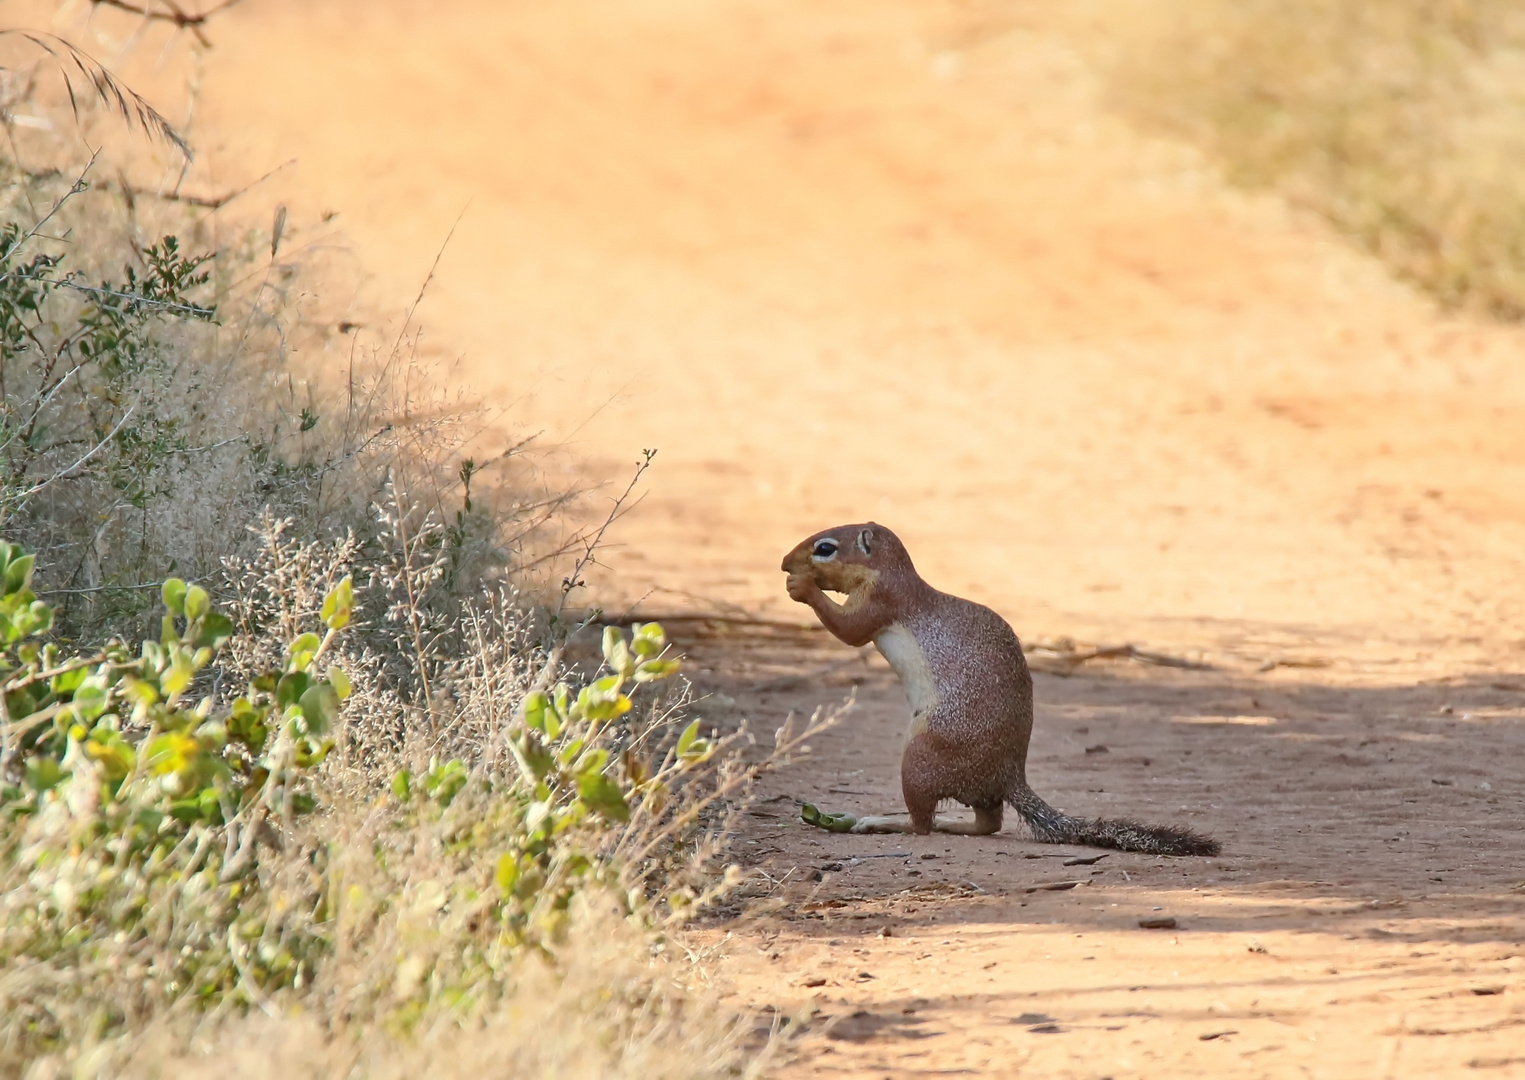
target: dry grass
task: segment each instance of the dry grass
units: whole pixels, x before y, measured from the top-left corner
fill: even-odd
[[[1208,148],[1237,183],[1274,188],[1296,203],[1315,210],[1444,305],[1513,318],[1525,317],[1525,186],[1519,164],[1525,160],[1525,9],[1509,0],[1167,0],[1151,4],[1102,2],[1096,24],[1112,46],[1113,97],[1128,114]]]
[[[527,731],[522,703],[529,688],[565,674],[575,690],[588,679],[560,666],[561,650],[505,592],[491,601],[438,606],[444,559],[440,525],[414,520],[380,565],[367,564],[353,540],[298,542],[269,527],[256,557],[229,563],[237,638],[206,676],[209,709],[285,651],[280,643],[315,620],[326,588],[343,573],[357,581],[357,625],[327,657],[348,671],[354,688],[340,719],[340,748],[311,780],[316,814],[274,818],[248,869],[230,873],[228,827],[205,823],[129,859],[94,770],[75,759],[73,776],[27,811],[0,816],[0,1076],[191,1075],[393,1077],[421,1070],[444,1076],[510,1065],[515,1076],[751,1076],[764,1060],[742,1045],[747,1021],[708,1006],[687,987],[702,971],[663,952],[663,936],[741,883],[724,865],[727,841],[758,770],[786,759],[821,728],[783,729],[760,751],[744,731],[685,756],[687,694],[643,686],[632,710],[608,721],[569,721],[558,738]],[[539,747],[567,763],[595,753],[629,802],[626,815],[572,813],[546,837],[536,823],[570,809],[577,792],[559,772],[540,778],[525,758]],[[454,770],[460,786],[436,792],[430,781]],[[395,783],[398,767],[412,768],[411,792]],[[460,765],[436,766],[453,753],[467,755]],[[504,859],[521,868],[505,880]]]
[[[14,1020],[41,1012],[67,1038],[40,1055],[24,1039],[0,1050],[0,1074],[11,1076],[226,1076],[256,1078],[458,1076],[710,1078],[755,1075],[760,1062],[742,1045],[746,1020],[711,1006],[692,985],[701,975],[686,958],[669,960],[641,927],[617,916],[611,897],[581,895],[551,960],[536,950],[495,949],[479,924],[483,913],[465,899],[482,891],[484,877],[449,856],[449,833],[429,826],[403,827],[393,818],[353,804],[325,816],[326,857],[349,897],[331,929],[328,953],[301,985],[207,1011],[192,998],[156,995],[155,974],[174,957],[142,940],[128,950],[101,940],[73,966],[0,964],[0,994]],[[297,856],[261,871],[277,903],[302,900],[313,849],[305,843]],[[125,1025],[110,1011],[128,1009]]]
[[[507,1000],[464,1023],[454,1018],[430,1023],[406,1036],[359,1024],[337,1033],[315,1016],[248,1014],[238,1018],[206,1021],[194,1027],[169,1024],[146,1034],[125,1054],[104,1046],[93,1055],[90,1072],[133,1078],[165,1077],[309,1080],[358,1075],[385,1080],[424,1076],[446,1079],[500,1076],[570,1080],[687,1080],[760,1075],[767,1057],[748,1053],[741,1040],[747,1032],[735,1018],[709,1006],[680,976],[693,972],[653,955],[643,936],[616,922],[585,912],[569,935],[566,961],[555,968],[527,956],[516,971],[514,992]]]
[[[417,356],[417,327],[402,317],[376,330],[354,329],[324,296],[346,294],[347,280],[311,250],[327,239],[277,220],[264,229],[217,222],[196,207],[129,199],[102,164],[40,170],[0,161],[0,218],[28,229],[57,208],[17,258],[65,257],[61,270],[94,282],[123,281],[128,270],[144,273],[143,246],[180,233],[184,250],[217,252],[193,299],[218,311],[213,321],[158,317],[142,328],[129,364],[81,357],[78,341],[97,295],[71,288],[55,288],[26,348],[0,362],[5,535],[39,553],[41,591],[77,635],[122,631],[168,573],[199,580],[217,576],[223,558],[255,550],[251,529],[268,508],[304,537],[352,532],[368,543],[382,532],[371,508],[390,489],[451,524],[451,581],[464,590],[495,578],[527,581],[526,573],[575,543],[559,514],[578,493],[546,487],[533,461],[479,405],[454,393]],[[73,465],[105,433],[113,435],[82,469]],[[23,501],[8,496],[33,487],[41,488]]]

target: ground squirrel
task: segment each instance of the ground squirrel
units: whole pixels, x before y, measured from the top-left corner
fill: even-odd
[[[1066,816],[1045,803],[1026,783],[1025,765],[1033,717],[1032,679],[1018,639],[1004,619],[987,607],[937,591],[919,576],[901,540],[881,525],[869,523],[836,527],[810,536],[783,559],[790,598],[810,606],[830,632],[852,647],[873,642],[900,678],[913,714],[901,766],[902,789],[910,820],[822,813],[807,803],[801,813],[806,822],[836,831],[992,834],[1001,828],[1004,802],[1017,810],[1040,842],[1078,844],[1157,854],[1215,855],[1219,843],[1188,829],[1146,825],[1127,820],[1087,819]],[[950,798],[975,809],[974,823],[937,825],[934,814],[939,802]],[[839,605],[826,592],[847,595]]]

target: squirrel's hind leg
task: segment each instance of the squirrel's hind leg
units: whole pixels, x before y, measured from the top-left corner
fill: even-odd
[[[922,836],[934,832],[956,835],[992,835],[1000,830],[1003,818],[1003,806],[998,803],[993,807],[975,808],[975,821],[939,823],[935,815],[936,800],[916,791],[913,798],[908,798],[909,821],[899,815],[874,816],[858,818],[848,831],[856,833],[908,833]]]
[[[934,824],[935,831],[949,834],[981,836],[992,835],[1001,829],[1003,818],[1003,807],[999,803],[993,808],[975,808],[975,820],[971,822],[960,822],[944,824]]]
[[[985,836],[998,832],[1002,824],[1002,808],[998,806],[993,809],[976,809],[974,822],[938,822],[934,816],[931,820],[918,823],[914,815],[909,821],[900,815],[867,817],[858,818],[849,831],[856,833],[907,833],[919,835],[926,835],[932,832],[956,835]]]
[[[807,803],[801,807],[801,819],[806,823],[829,831],[862,834],[903,834],[926,835],[933,831],[947,834],[980,836],[993,834],[1001,829],[1002,813],[1000,806],[994,809],[976,809],[975,822],[938,823],[935,818],[920,829],[914,820],[909,820],[903,815],[856,816],[848,813],[826,813]]]

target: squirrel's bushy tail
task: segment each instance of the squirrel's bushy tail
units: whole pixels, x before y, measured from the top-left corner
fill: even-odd
[[[1148,825],[1125,819],[1086,819],[1066,816],[1050,806],[1023,783],[1007,800],[1026,822],[1039,842],[1075,844],[1150,854],[1212,856],[1220,853],[1220,845],[1216,840],[1185,828]]]

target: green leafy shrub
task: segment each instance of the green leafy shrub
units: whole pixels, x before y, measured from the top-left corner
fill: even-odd
[[[56,193],[53,183],[16,176],[16,189],[55,200],[51,212],[26,221],[13,206],[0,226],[0,518],[9,534],[54,553],[53,582],[108,602],[102,614],[106,623],[123,611],[139,611],[151,595],[135,588],[145,580],[161,580],[176,563],[194,574],[216,565],[208,538],[257,517],[257,492],[279,504],[288,455],[270,452],[281,441],[282,410],[254,386],[262,379],[258,363],[230,363],[220,343],[220,302],[211,280],[211,254],[187,254],[174,234],[145,247],[122,245],[120,272],[115,275],[92,266],[111,246],[95,217],[110,216],[83,179]],[[85,228],[86,243],[65,245],[49,238],[49,228]],[[217,396],[242,391],[240,412]]]
[[[679,671],[657,624],[603,631],[603,671],[577,678],[543,649],[520,660],[548,689],[520,691],[497,758],[436,758],[411,770],[369,760],[363,769],[334,772],[332,753],[342,727],[397,704],[355,681],[368,671],[365,651],[345,650],[349,635],[366,632],[353,576],[341,577],[306,616],[314,627],[287,639],[274,666],[242,674],[222,662],[240,631],[202,588],[173,579],[164,585],[162,632],[133,651],[119,641],[72,654],[46,638],[53,613],[32,594],[33,557],[0,545],[4,795],[0,826],[0,1041],[5,1055],[76,1054],[92,1044],[119,1046],[190,1005],[269,1009],[285,997],[325,1013],[345,988],[333,1025],[379,1024],[394,1037],[486,1015],[512,998],[524,955],[559,956],[577,908],[597,898],[619,918],[649,927],[686,914],[736,881],[707,868],[723,845],[710,814],[743,794],[758,766],[668,712],[641,707],[632,694]]]
[[[142,972],[166,1001],[188,996],[212,1002],[247,979],[253,988],[284,984],[299,977],[323,941],[318,934],[243,958],[239,935],[266,917],[269,897],[254,886],[260,845],[281,845],[280,829],[319,804],[314,772],[334,745],[330,732],[350,684],[338,666],[318,672],[326,649],[350,618],[353,600],[347,580],[329,595],[325,636],[307,633],[291,642],[281,668],[261,673],[221,705],[194,692],[234,628],[201,588],[173,578],[162,588],[167,611],[159,640],[145,640],[135,653],[118,640],[90,653],[67,655],[55,644],[36,640],[52,623],[52,611],[31,594],[32,558],[1,542],[5,596],[0,602],[0,689],[4,693],[2,854],[13,883],[0,945],[0,961],[88,967],[102,937],[131,948],[169,933],[180,949]],[[50,1035],[44,1016],[28,1016],[31,1034],[45,1046]],[[46,1003],[35,1000],[13,1005],[27,1016]],[[34,903],[18,910],[18,893]]]

